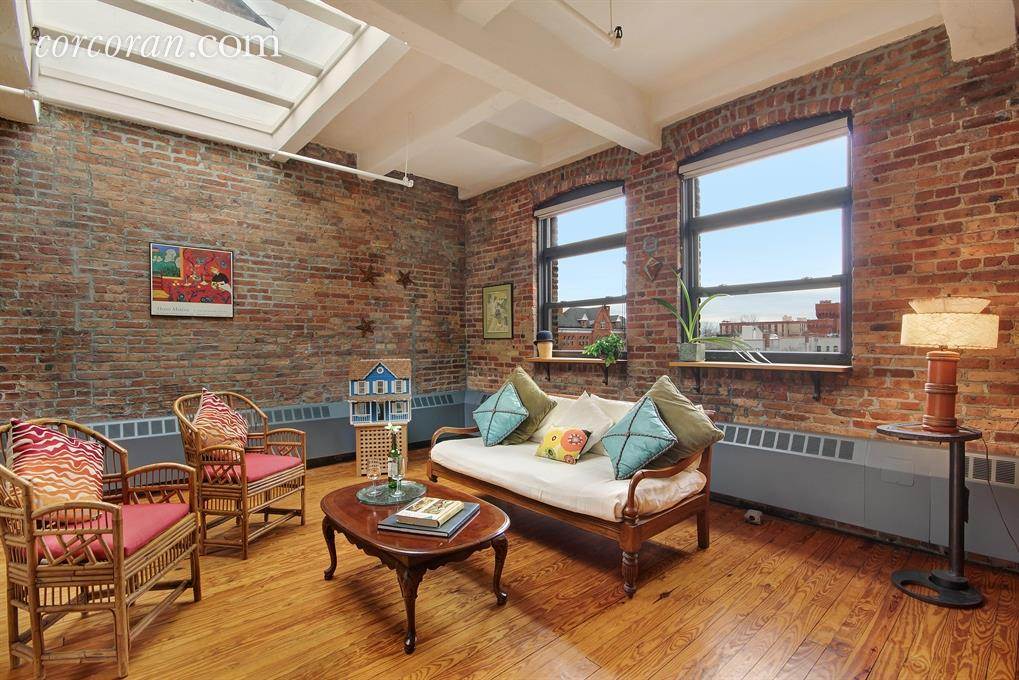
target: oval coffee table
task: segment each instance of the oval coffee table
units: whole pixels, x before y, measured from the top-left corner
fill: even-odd
[[[465,559],[475,552],[492,546],[495,554],[493,588],[498,605],[503,605],[508,598],[499,585],[508,547],[505,533],[509,527],[509,518],[501,509],[472,495],[437,484],[426,483],[428,496],[478,503],[480,510],[457,534],[448,539],[378,530],[377,523],[397,511],[401,505],[373,506],[361,503],[354,494],[366,484],[355,484],[328,493],[320,503],[324,515],[322,527],[330,558],[330,565],[324,572],[324,579],[332,580],[337,564],[334,532],[339,532],[352,544],[367,554],[378,558],[383,564],[396,572],[406,608],[407,632],[404,647],[406,654],[414,652],[416,640],[415,619],[415,603],[418,587],[426,570]]]

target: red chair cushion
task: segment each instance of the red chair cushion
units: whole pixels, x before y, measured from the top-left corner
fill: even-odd
[[[300,466],[301,459],[291,456],[279,456],[270,454],[250,453],[244,453],[248,482],[255,482],[285,470]],[[236,468],[228,468],[214,464],[206,464],[204,474],[204,481],[209,482],[217,481],[221,482],[238,483]]]
[[[153,503],[121,505],[122,526],[125,557],[134,554],[186,516],[190,511],[190,506],[182,503]],[[51,535],[41,537],[55,559],[64,555],[65,549],[56,536]],[[76,525],[76,528],[108,528],[110,524],[110,513],[103,512],[100,517],[91,522]],[[98,541],[93,541],[87,545],[99,559],[108,559],[103,544]],[[63,539],[73,553],[81,553],[84,546],[78,544],[73,534],[68,534]],[[113,537],[108,535],[104,537],[112,549]],[[40,557],[45,557],[40,548]]]

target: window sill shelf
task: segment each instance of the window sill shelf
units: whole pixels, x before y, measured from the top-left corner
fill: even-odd
[[[844,374],[852,372],[852,366],[846,365],[814,364],[761,363],[718,361],[690,362],[678,361],[669,362],[669,367],[693,369],[696,393],[701,393],[701,369],[708,369],[774,371],[810,373],[814,388],[814,400],[819,401],[821,397],[821,377],[823,373]]]
[[[529,357],[523,358],[526,363],[536,364],[545,366],[546,379],[550,380],[551,365],[565,365],[568,369],[574,365],[601,366],[604,370],[604,384],[608,384],[609,369],[601,359],[586,357],[570,357],[554,356],[550,358]],[[615,364],[626,365],[626,359],[619,359]]]

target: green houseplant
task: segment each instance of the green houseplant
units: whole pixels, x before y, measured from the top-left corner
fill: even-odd
[[[602,359],[606,368],[617,362],[621,354],[624,350],[624,341],[619,335],[611,334],[598,339],[593,343],[588,345],[583,348],[583,354]]]

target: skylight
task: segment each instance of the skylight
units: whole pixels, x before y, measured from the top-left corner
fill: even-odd
[[[361,34],[366,25],[315,0],[29,0],[33,24],[41,32],[35,59],[41,76],[204,117],[272,135]]]

